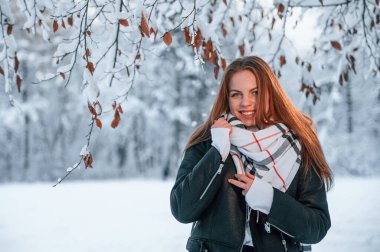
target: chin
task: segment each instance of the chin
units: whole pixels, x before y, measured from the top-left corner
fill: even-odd
[[[255,122],[254,118],[253,120],[249,120],[242,118],[237,118],[247,127],[251,127],[256,125]]]

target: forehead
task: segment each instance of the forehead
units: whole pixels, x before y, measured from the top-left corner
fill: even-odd
[[[248,70],[243,70],[237,72],[233,74],[230,80],[229,86],[229,90],[248,91],[252,89],[257,88],[257,84],[255,75],[250,71]]]

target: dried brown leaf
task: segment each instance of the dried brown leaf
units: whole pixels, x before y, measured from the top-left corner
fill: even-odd
[[[214,70],[214,76],[216,80],[218,79],[219,67],[218,65],[215,65]]]
[[[10,35],[11,34],[13,29],[13,25],[12,24],[8,24],[7,29],[7,35]]]
[[[286,59],[284,55],[283,55],[281,56],[280,57],[280,67],[281,67],[286,64]]]
[[[315,94],[313,97],[313,105],[315,105],[318,99],[318,98]]]
[[[120,19],[119,22],[119,24],[126,27],[130,25],[129,24],[128,20],[124,19]]]
[[[241,46],[240,44],[238,48],[239,48],[240,55],[243,56],[244,56],[245,52],[245,47],[244,42]]]
[[[340,74],[339,79],[339,83],[342,87],[343,85],[343,74]]]
[[[68,17],[67,21],[70,26],[74,25],[73,24],[73,18],[72,17]]]
[[[197,33],[196,34],[194,44],[195,42],[195,47],[198,49],[201,45],[203,41],[203,38],[200,30],[198,29]]]
[[[309,86],[304,83],[302,83],[300,90],[302,93],[305,89],[306,88]]]
[[[21,92],[21,85],[22,81],[20,75],[17,74],[16,79],[17,88],[19,93]]]
[[[88,102],[88,108],[91,114],[95,117],[96,117],[96,112],[93,106]]]
[[[93,160],[91,152],[90,154],[88,154],[84,156],[84,160],[85,168],[93,168],[92,166]]]
[[[221,58],[221,65],[224,72],[226,69],[226,62],[225,58]]]
[[[65,79],[65,74],[62,72],[59,73],[62,78]]]
[[[330,41],[331,44],[333,48],[338,49],[336,50],[341,50],[342,49],[341,44],[337,41]]]
[[[191,43],[191,38],[190,36],[188,27],[185,27],[183,31],[186,43],[189,44]]]
[[[15,56],[15,63],[14,68],[15,72],[17,72],[19,67],[19,61],[17,56]]]
[[[299,63],[299,59],[298,55],[295,59],[296,64],[298,65]]]
[[[223,32],[223,37],[226,37],[227,35],[227,30],[225,28],[224,24],[221,24],[222,34]]]
[[[120,115],[118,110],[115,110],[115,113],[114,118],[111,124],[112,129],[113,128],[116,128],[118,125],[120,121]]]
[[[141,30],[144,34],[145,35],[148,37],[150,37],[149,26],[148,27],[148,22],[144,14],[142,12],[141,22],[140,27],[141,25]]]
[[[166,45],[169,46],[170,46],[170,45],[172,42],[172,37],[170,33],[168,32],[166,32],[163,37],[163,39]]]
[[[88,62],[86,68],[91,72],[89,73],[93,74],[95,70],[94,66],[92,62]]]
[[[216,51],[217,50],[214,50],[210,59],[210,63],[217,64],[218,60],[218,55]]]
[[[0,74],[3,75],[4,75],[4,71],[2,67],[0,67]]]
[[[307,99],[312,90],[311,87],[308,87],[305,94],[306,96]]]
[[[102,127],[102,123],[97,117],[96,120],[95,118],[97,127],[101,129]]]
[[[206,44],[206,49],[205,47],[206,54],[207,54],[213,51],[213,45],[211,39],[209,39]]]
[[[208,15],[208,23],[210,24],[212,21],[212,16],[210,15]]]
[[[279,17],[282,19],[283,15],[283,14],[285,7],[282,3],[279,3],[277,7]]]
[[[308,72],[311,72],[312,66],[310,63],[308,63],[307,68]]]
[[[122,115],[123,111],[123,110],[120,104],[118,106],[118,110]]]
[[[156,32],[152,26],[150,29],[150,33],[151,35],[154,34],[154,39],[156,39],[157,34],[157,30]]]
[[[53,32],[56,32],[58,29],[58,22],[59,21],[55,20],[53,22]]]

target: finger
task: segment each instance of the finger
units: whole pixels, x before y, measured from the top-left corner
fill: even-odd
[[[232,179],[228,179],[228,182],[242,189],[246,189],[246,184],[236,180]]]
[[[250,181],[253,180],[248,177],[244,175],[240,174],[234,174],[236,175],[234,176],[242,181],[247,182],[245,183],[252,182]]]
[[[251,179],[254,180],[255,176],[256,175],[252,175],[252,174],[248,172],[248,173],[245,174]]]

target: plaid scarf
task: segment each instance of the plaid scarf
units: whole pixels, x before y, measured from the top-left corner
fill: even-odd
[[[287,128],[284,124],[280,123],[275,124],[264,129],[253,132],[247,129],[243,123],[229,112],[227,115],[227,121],[232,125],[233,129],[232,133],[230,137],[231,143],[230,153],[233,159],[238,174],[244,174],[248,172],[269,183],[274,187],[285,192],[295,176],[300,166],[301,158],[300,152],[301,148],[298,138],[294,131]]]

